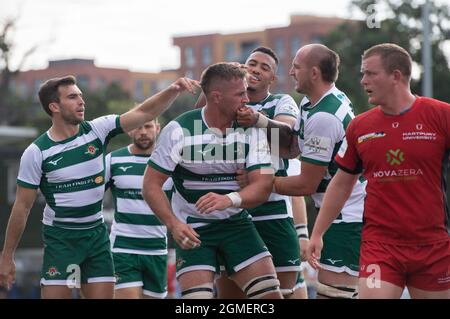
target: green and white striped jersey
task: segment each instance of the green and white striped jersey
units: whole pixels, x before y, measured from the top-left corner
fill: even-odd
[[[76,135],[65,140],[56,142],[52,140],[48,131],[36,139],[24,152],[21,159],[17,183],[23,187],[35,189],[40,188],[46,200],[43,217],[43,224],[68,229],[84,229],[91,228],[103,223],[102,206],[105,185],[104,178],[104,153],[109,139],[122,131],[119,116],[115,115],[108,115],[89,121],[82,121],[79,131]]]
[[[283,115],[291,116],[296,119],[299,117],[299,109],[292,97],[286,94],[269,94],[266,98],[259,102],[246,104],[255,111],[260,113],[273,120],[276,116]],[[252,217],[252,220],[257,221],[292,217],[292,207],[291,202],[288,196],[282,195],[272,192],[267,202],[255,208],[248,210]],[[273,158],[274,162],[276,160],[278,165],[277,168],[276,176],[287,176],[288,160]]]
[[[315,194],[311,195],[317,208],[321,206],[326,189],[332,177],[337,172],[337,165],[334,160],[334,158],[345,136],[345,131],[349,123],[354,117],[351,102],[345,94],[334,86],[325,93],[315,105],[311,105],[310,101],[305,96],[300,105],[301,113],[294,128],[299,137],[298,141],[301,154],[301,161],[323,166],[327,166],[327,171],[325,176],[319,185]],[[360,179],[355,185],[351,194],[340,214],[334,223],[347,222],[362,222],[362,217],[364,206],[365,190],[366,182]]]
[[[177,218],[195,228],[205,225],[213,221],[230,218],[240,213],[243,209],[232,207],[207,214],[200,214],[195,207],[196,200],[209,192],[224,194],[240,190],[236,178],[236,170],[245,168],[251,170],[272,166],[266,134],[263,130],[252,128],[245,130],[235,125],[224,135],[216,129],[208,127],[204,118],[204,108],[187,112],[167,124],[160,134],[156,147],[148,163],[153,168],[165,174],[172,176],[175,188],[172,198],[172,209]]]
[[[145,201],[142,196],[143,177],[150,155],[135,155],[131,153],[129,146],[112,152],[106,156],[105,167],[105,178],[111,190],[113,196],[115,208],[115,213],[110,235],[112,252],[119,253],[126,253],[148,255],[160,255],[167,254],[167,229],[159,220]]]

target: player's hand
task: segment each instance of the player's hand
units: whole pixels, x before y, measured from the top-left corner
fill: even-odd
[[[231,199],[227,196],[218,194],[211,192],[210,192],[205,195],[199,198],[199,200],[195,203],[196,207],[201,214],[207,214],[212,212],[216,210],[223,210],[231,206],[232,206],[232,204]]]
[[[0,258],[0,285],[8,290],[9,290],[13,287],[12,286],[14,283],[16,275],[16,269],[15,264],[13,259],[9,258],[2,258],[5,256],[1,255]]]
[[[199,235],[191,226],[184,223],[178,221],[170,230],[174,239],[179,246],[183,249],[192,249],[200,246],[201,242],[199,239]]]
[[[307,248],[309,244],[309,239],[305,238],[301,238],[303,239],[299,239],[300,249],[301,262],[302,261],[307,261]]]
[[[307,246],[306,253],[306,258],[308,262],[313,268],[317,270],[322,268],[319,261],[320,261],[321,252],[323,247],[323,242],[322,237],[317,237],[313,234],[311,237]]]
[[[199,82],[195,80],[190,79],[190,78],[183,77],[178,79],[169,87],[172,89],[180,93],[184,91],[187,91],[191,93],[191,94],[195,94],[197,88],[200,88]]]
[[[248,107],[241,107],[237,109],[236,114],[236,119],[239,125],[245,127],[253,127],[256,123],[258,119],[259,113],[255,112],[252,108]]]

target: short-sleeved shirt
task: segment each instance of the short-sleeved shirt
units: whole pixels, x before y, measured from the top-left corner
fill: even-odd
[[[261,101],[248,103],[247,106],[271,119],[281,115],[290,116],[297,120],[299,113],[299,109],[294,100],[289,94],[268,94],[268,96]],[[256,221],[287,218],[288,217],[292,217],[292,206],[288,196],[282,195],[272,192],[267,202],[255,208],[247,210],[252,216],[252,220]],[[277,176],[287,176],[288,160],[277,158],[274,164],[278,165],[275,174]]]
[[[310,196],[314,201],[316,208],[320,208],[328,185],[337,170],[337,165],[333,159],[338,150],[345,136],[345,130],[350,122],[354,117],[351,102],[345,94],[333,85],[319,100],[314,106],[305,96],[300,105],[301,113],[294,129],[298,137],[299,148],[301,152],[301,161],[327,167],[326,173],[319,185],[315,193]],[[364,180],[358,180],[354,187],[350,196],[334,223],[347,222],[361,222],[362,218],[366,183]]]
[[[115,206],[115,213],[110,235],[111,241],[111,250],[115,253],[126,253],[148,255],[162,255],[167,254],[167,229],[155,215],[142,196],[143,177],[150,155],[142,154],[131,154],[129,146],[112,152],[106,156],[106,180],[111,189]]]
[[[85,229],[95,227],[103,222],[102,207],[105,186],[104,169],[105,150],[109,139],[122,131],[120,124],[120,117],[116,115],[108,115],[89,121],[84,121],[80,124],[78,133],[70,138],[57,142],[52,139],[47,131],[35,140],[24,152],[21,159],[17,182],[21,187],[36,189],[40,188],[46,200],[42,222],[46,225],[69,229]]]
[[[188,111],[167,124],[160,134],[156,147],[149,160],[148,165],[161,172],[172,177],[175,188],[172,197],[172,210],[179,219],[195,228],[206,225],[215,220],[226,219],[238,214],[243,210],[239,208],[233,207],[207,214],[200,214],[195,207],[195,204],[200,197],[210,192],[225,194],[239,190],[239,186],[236,180],[236,170],[241,169],[253,170],[272,166],[266,134],[263,130],[254,128],[247,129],[239,128],[236,123],[224,134],[208,127],[204,117],[204,108]]]
[[[368,182],[364,213],[363,240],[371,240],[394,244],[425,244],[448,239],[449,216],[446,199],[445,186],[446,169],[448,165],[450,144],[450,104],[429,98],[417,97],[411,108],[400,115],[390,115],[383,113],[380,107],[376,107],[356,117],[350,124],[346,133],[346,139],[335,159],[342,169],[350,173],[363,173]]]

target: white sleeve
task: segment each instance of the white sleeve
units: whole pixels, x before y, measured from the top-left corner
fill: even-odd
[[[341,141],[345,135],[345,132],[341,121],[332,114],[324,112],[319,112],[314,114],[306,121],[304,129],[304,146],[302,151],[301,160],[315,164],[322,165],[328,165],[332,160],[335,145]]]
[[[168,124],[167,124],[161,132],[154,150],[148,162],[150,166],[168,175],[170,175],[174,171],[176,166],[181,162],[182,151],[184,142],[184,136],[182,127],[176,121],[172,121]]]
[[[275,117],[279,115],[286,115],[291,116],[295,118],[298,118],[299,114],[299,109],[293,98],[289,95],[283,95],[283,96],[277,104],[275,110],[274,117]]]
[[[250,133],[249,153],[247,154],[246,161],[246,168],[249,170],[256,169],[261,167],[265,167],[272,166],[272,163],[269,146],[265,130],[257,128],[250,128],[251,132]]]
[[[109,182],[111,178],[111,153],[109,153],[105,158],[105,184]]]
[[[100,139],[103,144],[110,138],[123,131],[120,126],[120,117],[117,115],[105,115],[107,116],[102,116],[88,122],[91,126],[94,132]]]
[[[42,153],[38,147],[33,143],[27,147],[22,156],[20,161],[20,165],[17,179],[17,183],[21,186],[28,188],[32,188],[37,189],[40,184],[42,176],[42,164],[43,158]]]

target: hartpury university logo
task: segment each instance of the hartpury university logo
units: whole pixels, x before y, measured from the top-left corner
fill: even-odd
[[[390,149],[392,150],[388,150],[386,154],[386,159],[388,163],[392,166],[396,165],[400,165],[404,160],[404,153],[399,149],[394,150]]]

